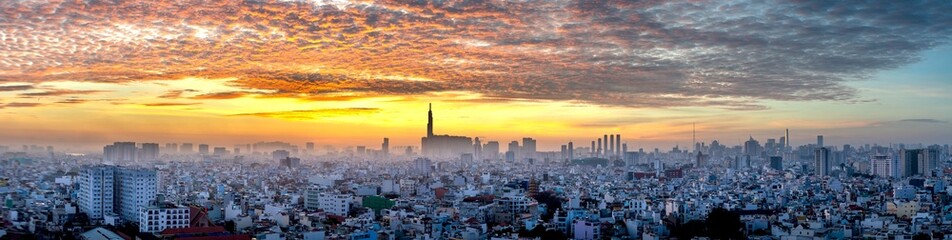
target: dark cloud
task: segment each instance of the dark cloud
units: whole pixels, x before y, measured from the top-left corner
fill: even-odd
[[[0,33],[6,44],[0,44],[0,82],[70,80],[118,82],[194,77],[211,78],[236,78],[235,86],[267,91],[257,97],[292,97],[320,101],[379,96],[416,95],[446,91],[470,91],[491,99],[570,100],[593,104],[638,107],[707,106],[741,110],[763,110],[762,100],[859,102],[857,91],[844,83],[864,80],[878,71],[896,68],[919,60],[922,52],[947,43],[952,35],[952,1],[657,1],[401,1],[385,0],[338,5],[321,5],[319,1],[224,1],[219,4],[181,6],[180,1],[128,1],[3,1],[0,5]],[[238,92],[201,95],[196,99],[228,99],[246,95]],[[163,98],[181,98],[181,92],[168,92]]]
[[[946,124],[950,122],[941,120],[933,119],[902,119],[904,120],[900,120],[900,122],[908,122],[925,123],[942,124]]]
[[[202,94],[191,97],[191,99],[230,99],[239,98],[245,96],[249,94],[248,92],[238,91],[230,91],[228,92],[221,92]]]
[[[30,90],[34,88],[32,85],[10,85],[6,86],[0,86],[0,92],[15,91],[19,91]]]
[[[0,104],[0,108],[14,108],[33,107],[41,106],[44,104],[40,103],[33,103],[15,102],[11,102],[13,103]]]
[[[58,89],[51,90],[46,90],[42,92],[21,93],[20,96],[27,97],[42,97],[57,96],[80,95],[86,95],[100,93],[105,92],[109,92],[102,90],[80,90]]]
[[[141,105],[146,106],[157,107],[174,106],[185,106],[196,105],[200,103],[185,103],[165,102],[160,102],[158,103],[146,103]]]

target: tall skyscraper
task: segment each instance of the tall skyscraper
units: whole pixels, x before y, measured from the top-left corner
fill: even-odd
[[[614,151],[615,139],[613,135],[608,135],[608,140],[606,150],[606,158],[611,158],[614,154],[615,151]]]
[[[521,152],[524,158],[535,158],[535,156],[537,152],[537,146],[536,141],[535,139],[526,137],[522,139],[523,144],[522,146],[522,150]]]
[[[383,142],[381,145],[381,150],[383,155],[385,156],[389,156],[389,138],[385,138],[384,137]]]
[[[608,136],[606,133],[603,137],[601,144],[603,145],[601,148],[601,153],[602,157],[607,158],[608,158],[609,154],[609,141]]]
[[[900,152],[900,164],[901,168],[900,172],[902,177],[907,177],[917,175],[922,173],[919,172],[920,166],[920,157],[922,153],[922,149],[901,149]]]
[[[754,140],[751,135],[748,141],[745,142],[744,147],[744,154],[748,156],[759,156],[761,151],[761,146],[758,141]]]
[[[462,136],[438,135],[434,134],[434,127],[432,105],[431,103],[428,112],[427,135],[421,139],[422,155],[430,157],[453,158],[459,157],[461,154],[470,153],[474,150],[472,139],[468,137]]]
[[[154,201],[157,193],[157,176],[154,170],[130,168],[119,168],[119,186],[116,194],[119,196],[119,209],[120,218],[126,221],[136,221],[140,208],[147,207],[150,201]]]
[[[814,158],[815,174],[817,176],[829,176],[831,173],[831,164],[830,149],[823,147],[815,150],[815,160]]]
[[[621,157],[623,153],[621,147],[621,136],[620,134],[616,134],[615,137],[615,156],[620,158]]]
[[[483,146],[479,138],[477,136],[474,140],[474,155],[473,153],[474,159],[480,160],[483,159]]]
[[[784,146],[788,149],[790,149],[791,143],[790,144],[791,140],[789,133],[789,129],[786,129],[785,132],[786,145]]]
[[[597,139],[597,142],[596,157],[602,157],[602,150],[603,148],[602,139]]]
[[[820,148],[824,147],[824,142],[823,135],[818,135],[817,138],[817,147],[821,147]]]
[[[434,136],[433,125],[432,103],[429,104],[428,112],[428,116],[427,133],[427,137],[432,137]]]
[[[596,141],[592,141],[591,144],[590,153],[590,157],[597,157],[597,156],[596,149],[597,151],[596,145]]]
[[[522,155],[520,153],[520,149],[519,142],[517,141],[513,141],[509,143],[507,147],[507,155],[510,151],[514,156],[514,158],[517,158]]]
[[[573,142],[569,142],[567,147],[568,149],[568,158],[569,160],[573,160],[575,156],[574,153],[574,147]]]
[[[498,160],[499,158],[500,149],[500,145],[498,141],[489,141],[484,145],[483,150],[484,154],[485,154],[484,158],[492,159],[494,160]]]
[[[315,154],[315,143],[313,142],[307,142],[306,144],[306,148],[307,152],[311,154]]]
[[[205,144],[199,144],[198,148],[198,152],[201,154],[208,154],[209,152],[209,145]]]
[[[938,165],[940,161],[941,151],[940,147],[938,145],[934,145],[922,150],[919,157],[918,168],[918,172],[924,176],[930,177],[935,176],[934,170],[938,168]]]
[[[156,143],[144,143],[143,142],[142,147],[140,152],[141,160],[146,161],[153,161],[158,159],[159,155],[159,145]]]

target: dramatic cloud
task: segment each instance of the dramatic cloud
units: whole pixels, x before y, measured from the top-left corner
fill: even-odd
[[[287,119],[304,120],[332,117],[367,114],[379,112],[379,109],[373,108],[342,108],[338,109],[324,109],[302,110],[275,112],[247,113],[233,115],[236,116],[253,116],[277,118]]]
[[[57,89],[52,90],[48,90],[41,92],[35,92],[18,94],[21,96],[26,97],[41,97],[56,96],[79,95],[85,95],[98,93],[107,92],[108,91],[96,90],[79,90]]]
[[[900,120],[900,122],[908,122],[925,123],[944,124],[948,123],[948,121],[939,120],[935,119],[902,119],[904,120]]]
[[[34,107],[43,105],[40,103],[30,103],[16,102],[12,102],[14,103],[0,104],[0,109],[5,108],[14,108],[29,107]]]
[[[240,1],[36,1],[0,1],[0,82],[40,82],[62,80],[121,82],[197,77],[208,78],[236,78],[231,84],[252,91],[267,91],[259,97],[290,97],[320,101],[382,96],[406,96],[448,91],[469,91],[491,99],[572,100],[603,105],[638,107],[709,106],[745,110],[763,109],[762,100],[809,101],[858,101],[856,91],[843,83],[863,79],[875,72],[915,62],[922,52],[948,42],[952,32],[952,1],[572,1],[533,0],[523,1],[329,1],[284,0]],[[243,91],[200,95],[193,99],[228,99],[244,96]],[[169,92],[164,98],[179,98],[183,92]]]
[[[32,85],[10,85],[6,86],[0,86],[0,92],[15,91],[21,91],[30,90],[34,88]]]
[[[151,103],[141,104],[145,106],[157,107],[176,106],[187,106],[199,104],[200,103],[183,103],[165,102],[162,102],[158,103]]]

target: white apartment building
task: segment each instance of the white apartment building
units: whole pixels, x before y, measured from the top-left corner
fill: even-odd
[[[159,204],[140,208],[138,216],[138,224],[141,232],[149,232],[153,233],[160,232],[166,229],[175,228],[185,228],[190,226],[190,210],[188,207],[178,206],[170,204]]]
[[[79,181],[78,204],[80,211],[87,214],[90,219],[103,219],[103,215],[108,215],[114,213],[114,201],[115,197],[114,190],[114,184],[116,180],[115,171],[115,167],[111,166],[96,166],[83,169],[80,172]]]

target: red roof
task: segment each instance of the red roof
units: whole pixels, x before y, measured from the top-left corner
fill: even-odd
[[[172,228],[166,229],[160,232],[161,235],[166,235],[189,234],[212,233],[226,232],[225,228],[220,226],[214,226],[212,227],[199,227],[177,228]]]

